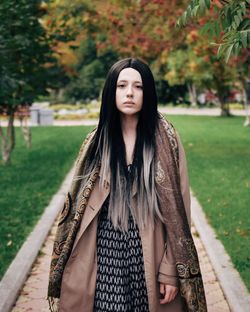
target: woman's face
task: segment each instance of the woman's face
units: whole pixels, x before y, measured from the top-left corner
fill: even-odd
[[[143,88],[142,81],[140,73],[136,70],[132,68],[124,68],[120,73],[117,80],[116,95],[116,106],[119,111],[123,114],[128,115],[132,115],[136,114],[141,111],[143,103]]]

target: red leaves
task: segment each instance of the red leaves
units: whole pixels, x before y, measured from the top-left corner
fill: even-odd
[[[176,30],[175,25],[177,12],[180,10],[180,5],[177,5],[175,1],[168,2],[161,0],[143,0],[139,2],[130,2],[129,6],[126,6],[118,2],[107,3],[104,7],[102,4],[97,4],[96,10],[101,14],[100,19],[100,32],[104,34],[107,40],[97,45],[98,50],[100,48],[104,49],[112,44],[112,48],[117,51],[122,55],[136,54],[138,57],[142,57],[146,59],[158,58],[160,53],[171,46],[175,46],[176,42],[181,42],[182,35],[175,36]]]

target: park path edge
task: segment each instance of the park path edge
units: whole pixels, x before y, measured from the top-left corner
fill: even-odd
[[[198,232],[207,252],[209,258],[219,281],[225,296],[230,308],[231,312],[250,312],[250,295],[244,283],[241,278],[239,273],[234,267],[232,263],[231,259],[220,240],[218,239],[216,234],[213,228],[209,224],[200,204],[199,203],[196,197],[192,193],[191,200],[192,213],[191,217],[197,231]]]
[[[1,281],[0,282],[0,312],[9,312],[15,303],[21,289],[26,280],[34,262],[35,261],[40,250],[58,214],[63,207],[65,196],[69,189],[73,176],[73,167],[66,176],[60,187],[58,192],[53,196],[49,204],[45,209],[40,219],[35,226],[33,230],[27,238],[8,268]]]

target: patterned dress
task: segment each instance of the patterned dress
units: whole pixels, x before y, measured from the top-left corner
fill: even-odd
[[[110,311],[121,312],[145,312],[149,311],[148,306],[148,301],[144,271],[142,247],[138,227],[134,224],[131,214],[129,217],[128,228],[128,232],[122,232],[114,229],[112,222],[108,217],[108,197],[101,209],[98,222],[97,239],[97,275],[95,296],[94,305],[94,312],[106,312]]]

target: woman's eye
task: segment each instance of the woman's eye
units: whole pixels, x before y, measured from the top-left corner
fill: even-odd
[[[143,87],[144,86],[140,85],[135,86],[140,89],[143,89]]]
[[[120,84],[117,86],[121,88],[125,87],[125,84]]]

